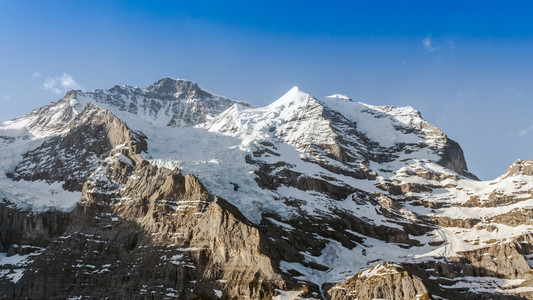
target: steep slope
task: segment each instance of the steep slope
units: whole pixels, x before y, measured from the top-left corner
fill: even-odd
[[[58,101],[34,110],[23,117],[0,123],[0,198],[16,198],[18,204],[35,209],[46,209],[50,206],[70,210],[81,195],[74,190],[80,190],[86,176],[91,173],[94,167],[106,154],[108,145],[100,145],[104,138],[101,134],[108,134],[100,131],[101,124],[87,124],[81,127],[74,122],[84,122],[80,115],[90,102],[100,107],[107,109],[120,117],[121,122],[132,123],[141,121],[144,127],[171,126],[193,126],[221,112],[237,102],[205,92],[198,85],[186,80],[176,80],[168,78],[163,78],[147,88],[143,89],[127,86],[116,86],[107,90],[97,90],[93,92],[70,91]],[[71,138],[64,140],[57,137],[69,134]],[[64,172],[48,172],[56,168],[62,168]],[[17,181],[13,182],[6,177],[13,176]],[[27,184],[26,180],[32,180],[34,184]],[[134,140],[142,140],[142,135]],[[58,145],[58,141],[64,141],[62,145]],[[72,167],[78,172],[70,172]],[[77,132],[69,132],[74,128]],[[37,169],[37,175],[32,169]]]
[[[340,299],[383,297],[395,298],[444,299],[516,298],[533,296],[533,279],[529,259],[533,257],[532,184],[531,161],[516,161],[506,174],[492,181],[482,182],[469,172],[460,146],[422,118],[419,112],[409,107],[376,106],[355,102],[342,94],[318,99],[295,87],[268,106],[259,108],[210,94],[192,82],[164,78],[145,89],[125,86],[91,92],[70,91],[63,99],[0,126],[1,168],[0,195],[5,198],[2,243],[5,259],[0,275],[2,294],[20,297],[129,296],[231,298],[294,297]]]
[[[129,297],[146,294],[164,298],[179,297],[189,299],[201,297],[216,297],[218,291],[229,297],[246,295],[255,298],[272,295],[278,289],[283,289],[286,285],[281,274],[272,266],[271,259],[263,253],[265,240],[258,228],[245,219],[236,208],[224,200],[211,196],[193,175],[182,176],[181,171],[155,167],[136,154],[139,148],[132,135],[111,135],[119,140],[110,139],[111,145],[119,142],[97,166],[84,184],[81,200],[72,213],[69,227],[53,228],[56,239],[32,238],[17,239],[16,234],[22,232],[22,237],[39,228],[20,228],[4,227],[3,246],[11,257],[20,255],[22,264],[4,263],[1,284],[2,297],[35,298],[65,297],[91,295],[95,297]],[[75,122],[78,126],[69,132],[76,132],[88,124],[101,124],[110,127],[108,133],[118,124],[123,133],[129,133],[129,128],[107,112],[90,103],[79,117],[87,122]],[[64,144],[73,138],[69,134],[59,137],[57,144]],[[4,225],[14,219],[4,215]],[[9,214],[19,213],[15,207]],[[155,271],[154,264],[162,268]],[[38,220],[45,220],[40,214]]]
[[[7,175],[17,181],[21,180],[32,181],[43,180],[47,182],[63,182],[63,189],[71,191],[79,191],[90,174],[102,159],[108,156],[111,150],[122,147],[132,147],[137,153],[146,150],[146,143],[142,135],[129,130],[124,123],[113,117],[111,113],[103,110],[93,104],[89,103],[84,110],[73,119],[67,126],[68,130],[63,135],[52,137],[37,148],[24,154],[13,172]]]

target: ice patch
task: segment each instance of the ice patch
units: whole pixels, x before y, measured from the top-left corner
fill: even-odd
[[[220,299],[222,296],[222,292],[221,290],[213,289],[213,290],[215,293],[216,297],[218,297]]]

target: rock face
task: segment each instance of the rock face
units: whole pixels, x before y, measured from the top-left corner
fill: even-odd
[[[11,203],[4,199],[0,206],[0,222],[2,230],[0,233],[0,252],[7,252],[11,254],[20,254],[21,248],[17,245],[28,245],[34,247],[44,247],[50,244],[56,238],[63,233],[70,222],[70,216],[68,213],[47,211],[40,213],[29,212],[18,209]]]
[[[124,85],[92,92],[70,91],[63,98],[15,120],[0,123],[0,287],[0,298],[50,298],[219,299],[533,299],[533,222],[533,177],[529,161],[517,160],[503,176],[483,183],[468,171],[461,147],[436,127],[423,120],[419,112],[410,107],[375,106],[352,101],[348,96],[338,95],[318,99],[295,87],[267,107],[254,108],[247,104],[211,94],[190,81],[164,78],[144,89]]]
[[[209,98],[214,96],[199,88],[198,84],[185,80],[176,80],[166,77],[161,79],[152,85],[148,87],[148,90],[156,93],[164,97],[168,97],[170,99],[176,99],[180,100],[183,99],[204,99]]]
[[[514,162],[503,176],[504,177],[508,177],[520,175],[524,175],[529,176],[533,175],[533,161],[531,160],[527,161],[521,160],[519,159]]]
[[[402,267],[393,263],[381,263],[369,269],[359,273],[340,283],[335,285],[328,290],[328,299],[350,300],[351,299],[412,299],[423,300],[430,299],[430,295],[427,289],[421,280],[410,274]]]
[[[458,143],[452,140],[448,139],[446,145],[442,159],[438,163],[444,167],[455,171],[459,174],[472,179],[479,180],[475,175],[469,172],[466,163],[463,152]]]
[[[16,285],[5,283],[1,285],[4,298],[47,298],[91,295],[95,297],[133,297],[142,294],[160,297],[192,299],[205,297],[216,298],[216,291],[221,290],[226,297],[242,297],[261,298],[273,295],[277,289],[285,289],[285,284],[282,275],[275,271],[270,258],[264,254],[264,235],[233,206],[225,200],[211,196],[198,180],[192,175],[183,176],[180,171],[154,167],[135,153],[139,150],[132,141],[130,135],[125,135],[126,139],[110,140],[112,145],[120,142],[121,147],[115,147],[93,172],[83,187],[82,199],[71,215],[72,221],[60,221],[40,216],[31,225],[29,218],[13,216],[4,219],[4,230],[22,232],[16,242],[41,246],[48,246],[29,266],[24,277],[17,281]],[[101,114],[109,113],[89,105],[88,109],[99,110],[88,118],[101,119]],[[13,238],[13,233],[4,238],[6,246]],[[46,214],[58,218],[63,214],[48,212]],[[18,220],[23,224],[9,224]],[[107,122],[115,124],[116,118]],[[68,134],[61,139],[71,139]],[[57,239],[51,243],[55,233]],[[126,127],[122,132],[129,132]]]
[[[63,187],[67,190],[75,190],[79,191],[90,174],[96,167],[99,161],[108,156],[111,150],[117,147],[131,147],[137,153],[146,150],[146,143],[141,134],[131,132],[124,123],[112,116],[110,112],[101,109],[90,102],[84,110],[66,125],[71,129],[63,135],[54,137],[45,142],[39,147],[24,154],[23,159],[9,176],[18,181],[22,179],[28,181],[43,180],[49,182],[63,182]]]

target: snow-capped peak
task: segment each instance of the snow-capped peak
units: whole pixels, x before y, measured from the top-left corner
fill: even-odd
[[[314,98],[310,94],[306,93],[301,90],[296,86],[294,86],[287,92],[275,101],[266,107],[272,109],[276,109],[292,107],[298,107],[306,105],[307,100]]]

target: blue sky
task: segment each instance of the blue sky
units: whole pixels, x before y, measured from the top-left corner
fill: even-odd
[[[32,109],[58,99],[69,88],[91,89],[112,87],[115,83],[144,87],[164,76],[191,79],[213,92],[257,105],[266,105],[295,85],[317,97],[338,93],[347,94],[355,100],[377,105],[412,106],[421,111],[424,118],[437,126],[463,146],[470,170],[485,180],[501,175],[516,158],[533,159],[533,13],[533,1],[449,1],[440,4],[424,1],[159,1],[0,1],[0,105],[0,121],[20,116]]]

